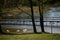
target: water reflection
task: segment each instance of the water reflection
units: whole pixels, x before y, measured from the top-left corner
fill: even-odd
[[[50,21],[50,22],[45,22],[44,23],[44,28],[46,32],[50,32],[51,34],[51,27],[52,25],[52,29],[53,33],[60,33],[60,7],[56,8],[52,8],[54,7],[51,8],[48,10],[47,11],[44,15],[44,21]],[[2,27],[13,28],[27,28],[32,29],[31,31],[33,31],[33,29],[32,23],[31,19],[26,19],[25,18],[23,23],[23,19],[17,19],[18,21],[13,21],[15,20],[9,21],[1,21],[0,24],[4,24],[2,23],[6,24],[10,23],[11,24],[22,24],[20,25],[2,25]],[[40,22],[38,21],[40,21],[38,17],[37,19],[34,20],[39,22],[35,22],[37,31],[40,32],[41,32]],[[52,21],[54,21],[56,22],[51,22]],[[26,20],[26,22],[24,21]],[[20,20],[21,21],[19,21],[19,20]],[[58,21],[58,22],[57,23],[57,21]],[[25,24],[25,25],[24,26],[24,24]]]

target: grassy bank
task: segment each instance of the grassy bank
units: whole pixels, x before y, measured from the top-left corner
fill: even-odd
[[[47,34],[44,33],[40,34],[29,34],[17,35],[7,35],[1,34],[0,36],[0,40],[60,40],[60,34]]]

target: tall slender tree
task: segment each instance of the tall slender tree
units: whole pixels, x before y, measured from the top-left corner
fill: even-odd
[[[0,18],[2,15],[2,9],[4,2],[3,4],[4,0],[0,0]],[[0,25],[0,33],[2,33],[1,24]]]
[[[41,31],[44,32],[45,32],[44,29],[43,17],[43,0],[41,1],[42,0],[38,0],[39,6],[39,8],[40,20]]]
[[[1,24],[0,25],[0,33],[2,33]],[[0,18],[1,16],[1,8],[0,10]]]
[[[34,19],[33,8],[32,0],[29,0],[31,9],[32,17],[31,15],[33,25],[34,33],[37,33],[35,23]]]

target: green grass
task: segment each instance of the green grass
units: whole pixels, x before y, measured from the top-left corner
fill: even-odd
[[[60,34],[49,34],[44,33],[40,34],[26,34],[14,35],[9,35],[1,34],[0,36],[0,40],[60,40]]]

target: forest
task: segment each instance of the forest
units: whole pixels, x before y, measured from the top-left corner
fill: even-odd
[[[23,6],[29,6],[29,0],[0,0],[0,7],[3,7],[7,8],[12,7],[16,7],[16,5],[20,6],[18,5]],[[40,3],[43,1],[43,4],[47,5],[51,4],[49,5],[55,5],[55,7],[57,3],[57,7],[59,4],[60,6],[59,1],[60,0],[31,0],[33,1],[33,5],[36,6],[37,6],[38,2],[39,1],[40,1]]]

